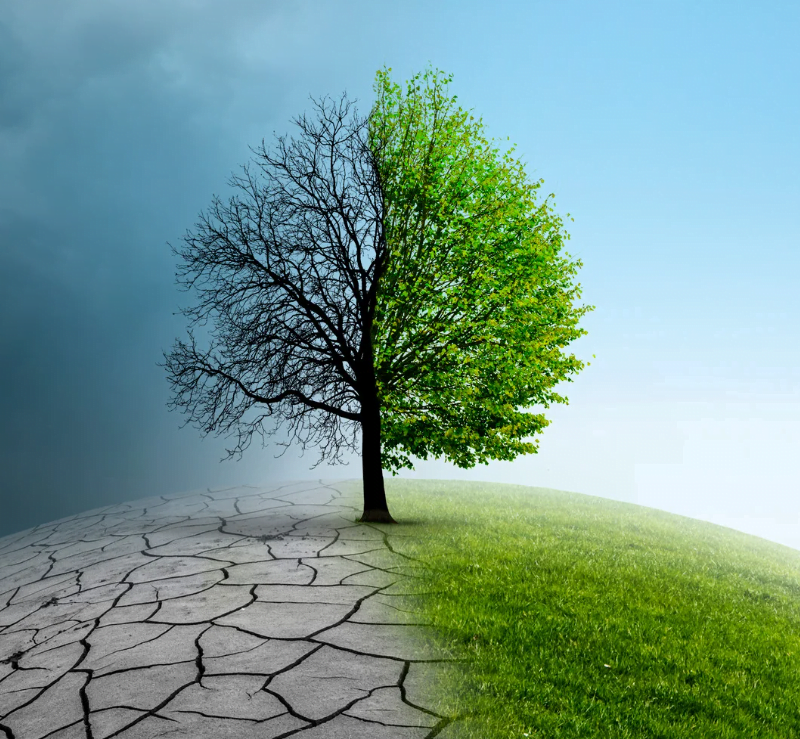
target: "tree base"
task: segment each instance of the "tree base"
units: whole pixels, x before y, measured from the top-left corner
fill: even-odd
[[[395,524],[398,522],[395,521],[387,510],[373,509],[368,510],[364,510],[361,517],[357,522],[365,522],[380,523]]]

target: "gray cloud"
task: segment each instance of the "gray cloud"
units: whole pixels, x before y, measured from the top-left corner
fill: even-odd
[[[172,315],[193,297],[175,288],[175,262],[166,242],[176,243],[214,194],[225,194],[227,177],[250,157],[247,148],[275,129],[286,132],[296,111],[282,108],[289,92],[295,94],[296,80],[281,71],[286,48],[303,24],[303,7],[287,10],[282,3],[228,3],[92,2],[13,3],[0,30],[0,344],[0,386],[4,387],[0,448],[1,535],[111,498],[126,499],[180,485],[186,469],[174,463],[176,445],[194,445],[185,462],[207,476],[224,455],[225,437],[198,447],[198,432],[190,426],[178,431],[185,419],[164,409],[170,392],[162,369],[154,366],[176,338],[185,335],[185,318]],[[253,48],[257,37],[270,49]]]

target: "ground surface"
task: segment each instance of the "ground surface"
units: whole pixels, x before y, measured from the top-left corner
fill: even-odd
[[[197,738],[410,739],[453,736],[458,725],[430,710],[432,689],[458,663],[435,644],[430,628],[398,604],[414,586],[407,560],[391,552],[379,528],[353,523],[360,512],[360,495],[319,481],[264,488],[244,488],[161,496],[95,510],[0,539],[0,736],[22,739],[141,739],[188,736]]]

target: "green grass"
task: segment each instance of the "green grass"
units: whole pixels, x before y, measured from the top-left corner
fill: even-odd
[[[446,713],[470,713],[457,736],[473,739],[540,737],[564,739],[582,737],[624,738],[755,737],[759,739],[800,737],[800,552],[727,528],[639,506],[573,493],[506,484],[385,479],[390,510],[400,525],[374,525],[387,534],[389,546],[419,563],[414,572],[432,595],[408,596],[408,604],[420,609],[432,623],[442,643],[467,659],[463,680],[441,686],[438,707]]]

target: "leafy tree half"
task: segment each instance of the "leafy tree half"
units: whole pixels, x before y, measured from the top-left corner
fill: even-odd
[[[559,351],[587,331],[576,328],[579,318],[594,306],[574,307],[572,301],[582,293],[570,280],[582,263],[570,261],[559,254],[567,234],[548,203],[536,204],[536,193],[543,181],[528,183],[522,164],[508,153],[502,155],[484,138],[482,122],[455,105],[457,97],[444,94],[453,77],[429,70],[410,79],[405,96],[385,67],[376,77],[377,100],[370,121],[370,147],[375,153],[384,201],[383,220],[388,253],[387,269],[380,279],[372,340],[381,413],[382,466],[396,474],[401,467],[413,469],[408,454],[424,459],[441,456],[465,469],[492,459],[511,460],[518,454],[537,452],[537,444],[523,441],[550,424],[543,415],[518,411],[536,404],[569,403],[551,388],[582,368],[584,363]]]

